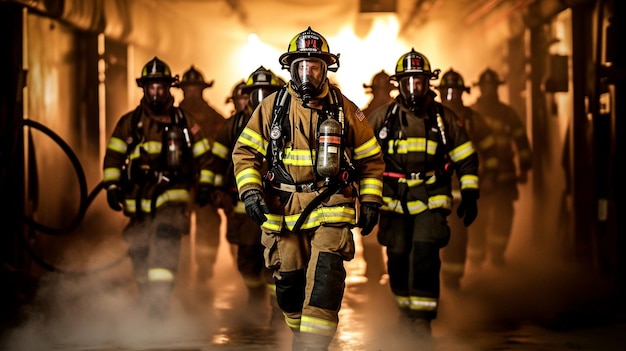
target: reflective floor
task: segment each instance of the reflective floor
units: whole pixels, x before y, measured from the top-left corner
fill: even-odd
[[[428,349],[445,351],[516,350],[623,350],[626,343],[626,318],[611,312],[611,304],[592,292],[602,289],[602,279],[586,279],[585,272],[572,268],[571,262],[552,259],[536,252],[531,261],[522,244],[517,243],[518,250],[512,251],[505,267],[468,267],[459,292],[442,289],[440,316],[433,324],[433,340],[429,348],[418,347],[420,343],[400,321],[398,312],[384,277],[380,282],[368,283],[363,275],[365,266],[360,250],[355,259],[347,264],[348,276],[338,331],[329,350],[418,350]],[[236,269],[231,248],[223,238],[213,276],[209,281],[200,282],[195,277],[198,263],[190,259],[189,251],[193,244],[193,235],[184,241],[179,275],[169,318],[154,320],[139,312],[132,303],[135,292],[128,259],[105,271],[85,276],[50,274],[41,283],[36,304],[23,309],[24,321],[18,328],[4,332],[2,350],[118,351],[133,350],[252,350],[291,350],[291,333],[267,298],[259,304],[248,303],[246,290]],[[95,254],[90,259],[97,261],[102,258]]]

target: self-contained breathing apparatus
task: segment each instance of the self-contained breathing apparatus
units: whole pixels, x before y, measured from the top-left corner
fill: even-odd
[[[132,133],[128,143],[125,169],[123,169],[122,189],[124,193],[128,193],[135,185],[139,189],[136,194],[137,214],[140,215],[141,206],[139,206],[144,192],[150,185],[157,185],[151,200],[151,213],[154,214],[157,200],[169,183],[181,180],[191,180],[195,169],[192,157],[192,142],[186,119],[181,109],[173,107],[170,114],[172,122],[162,127],[162,140],[161,151],[155,163],[153,157],[143,148],[142,144],[145,140],[143,133],[143,123],[141,119],[144,110],[139,106],[133,113],[131,119]],[[135,153],[138,147],[138,157],[132,157],[130,153]]]
[[[296,184],[292,176],[286,171],[282,158],[282,154],[290,134],[290,123],[287,114],[290,103],[289,95],[286,88],[279,90],[275,99],[274,110],[270,130],[270,142],[266,153],[269,169],[264,178],[266,188],[276,193],[280,200],[281,204],[285,204],[294,192],[311,192],[323,190],[304,209],[293,228],[293,233],[297,232],[312,210],[318,206],[331,195],[352,184],[355,179],[355,170],[345,150],[345,132],[347,128],[347,122],[344,117],[342,100],[338,100],[338,94],[335,88],[331,86],[330,93],[330,100],[326,103],[318,121],[317,134],[318,146],[316,150],[314,167],[317,178],[311,183]]]

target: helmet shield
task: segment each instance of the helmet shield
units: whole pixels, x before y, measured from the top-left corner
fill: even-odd
[[[322,87],[326,83],[327,71],[328,69],[325,61],[317,58],[310,57],[296,59],[292,62],[290,68],[291,80],[293,84],[293,88],[298,92],[305,102],[319,95],[322,91]]]
[[[426,95],[429,89],[429,83],[430,77],[425,75],[407,75],[400,78],[399,82],[399,90],[400,94],[409,108],[414,108],[419,107],[421,101]]]
[[[259,105],[261,101],[275,91],[276,90],[272,90],[265,88],[257,88],[250,91],[249,99],[249,103],[251,107],[255,108]]]

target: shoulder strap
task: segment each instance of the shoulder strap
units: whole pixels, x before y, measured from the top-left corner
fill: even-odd
[[[282,87],[277,93],[274,104],[272,119],[270,126],[270,141],[268,144],[268,148],[266,151],[266,158],[271,167],[277,166],[280,159],[279,154],[278,154],[284,144],[283,127],[284,122],[290,103],[289,95],[286,87]]]

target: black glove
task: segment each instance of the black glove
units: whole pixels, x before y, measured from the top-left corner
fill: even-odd
[[[478,212],[477,200],[479,197],[479,192],[476,190],[465,190],[461,192],[461,202],[457,209],[457,216],[463,219],[463,224],[467,227],[473,223],[477,216]]]
[[[380,204],[372,202],[363,202],[360,206],[360,212],[357,227],[362,228],[361,235],[366,236],[370,234],[378,222],[379,218],[379,210]]]
[[[242,199],[245,204],[245,209],[248,214],[258,225],[262,225],[268,218],[264,215],[269,213],[269,209],[263,198],[263,195],[261,191],[256,189],[247,190],[242,196]]]
[[[124,203],[124,196],[121,189],[117,186],[116,185],[112,185],[107,188],[107,200],[109,207],[115,211],[122,211],[122,205],[120,205]]]
[[[197,191],[195,202],[201,207],[206,205],[210,203],[211,201],[211,196],[213,188],[211,186],[207,185],[200,185]]]

